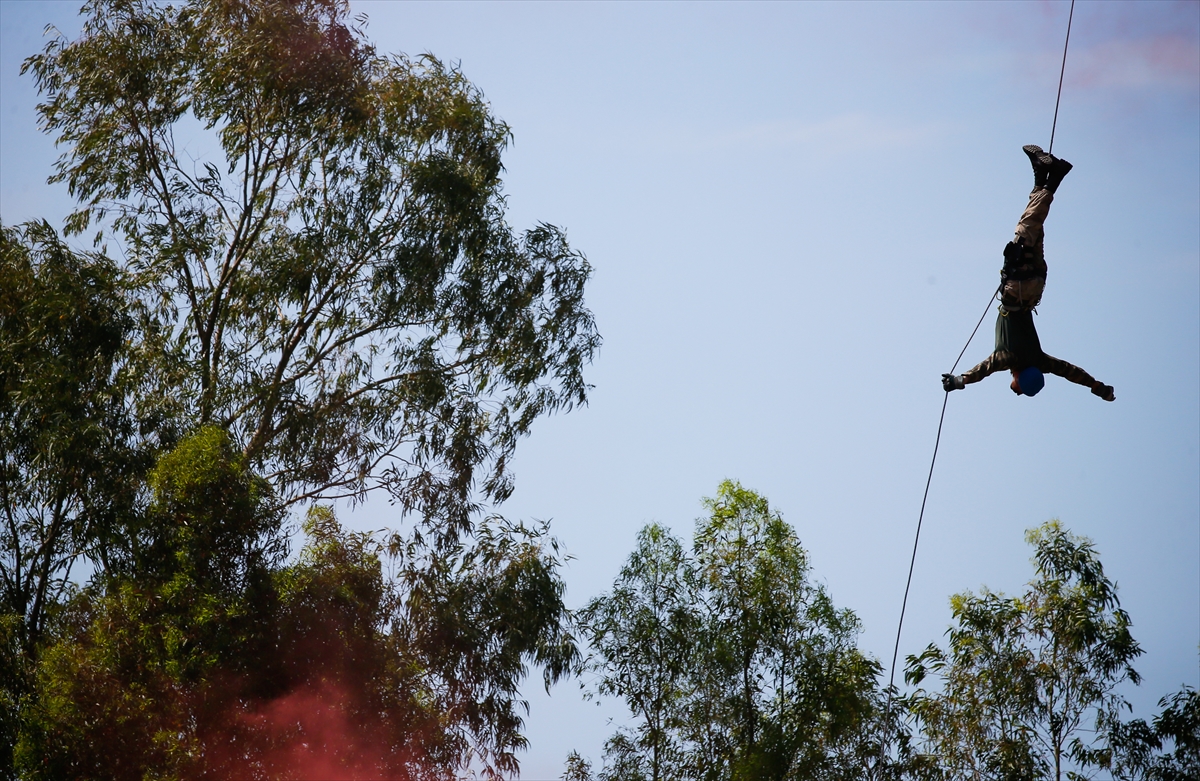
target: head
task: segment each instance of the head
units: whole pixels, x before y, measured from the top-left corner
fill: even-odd
[[[1013,379],[1010,386],[1013,392],[1019,395],[1035,396],[1044,386],[1044,374],[1036,367],[1027,367],[1019,371],[1012,370]]]

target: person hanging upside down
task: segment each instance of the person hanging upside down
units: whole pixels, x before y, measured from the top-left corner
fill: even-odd
[[[1044,373],[1050,373],[1090,388],[1093,394],[1107,401],[1115,401],[1114,388],[1101,383],[1081,368],[1043,353],[1033,320],[1033,310],[1041,300],[1045,285],[1047,268],[1044,257],[1044,223],[1057,188],[1072,167],[1070,163],[1045,152],[1033,144],[1023,147],[1034,169],[1035,184],[1027,206],[1016,227],[1014,240],[1006,246],[1001,274],[1001,303],[997,320],[994,352],[987,359],[961,375],[942,374],[944,391],[959,390],[1003,369],[1012,373],[1011,389],[1018,395],[1034,396],[1044,387]]]

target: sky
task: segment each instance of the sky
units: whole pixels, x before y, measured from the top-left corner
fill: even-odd
[[[1033,181],[1022,144],[1049,146],[1069,2],[1005,3],[352,3],[380,52],[428,53],[458,65],[514,133],[504,161],[510,223],[519,230],[543,221],[561,226],[596,269],[586,297],[605,342],[587,377],[594,386],[588,407],[542,420],[517,450],[515,495],[499,510],[511,518],[547,519],[573,559],[565,571],[568,605],[575,608],[610,588],[642,525],[658,521],[688,541],[705,498],[727,477],[764,494],[796,529],[819,582],[864,622],[859,646],[889,664],[943,393],[940,385],[994,291],[1004,248]],[[1094,541],[1145,653],[1136,665],[1145,682],[1124,692],[1141,718],[1153,716],[1159,697],[1200,681],[1200,2],[1081,2],[1076,5],[1053,151],[1076,165],[1057,194],[1046,228],[1047,288],[1036,321],[1044,348],[1116,387],[1111,405],[1055,376],[1035,399],[1014,397],[1002,375],[950,395],[924,520],[900,649],[901,657],[945,639],[951,594],[983,588],[1017,594],[1034,574],[1023,532],[1052,518]],[[0,217],[6,225],[41,216],[58,225],[71,206],[64,186],[44,183],[57,152],[36,127],[36,91],[19,63],[42,46],[46,23],[74,35],[78,2],[0,2]],[[537,675],[524,688],[530,703],[522,779],[557,779],[571,749],[600,765],[604,738],[632,719],[619,701],[584,702],[576,679],[543,693]],[[350,527],[370,529],[402,523],[381,496],[341,516]],[[991,350],[991,311],[957,370],[981,361]]]

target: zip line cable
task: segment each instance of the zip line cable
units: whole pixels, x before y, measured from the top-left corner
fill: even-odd
[[[1070,11],[1062,61],[1062,65],[1060,71],[1060,78],[1050,141],[1047,152],[1052,154],[1053,145],[1060,102],[1068,47],[1075,0],[1071,0]]]
[[[889,711],[890,709],[890,693],[894,683],[900,637],[910,589],[921,528],[933,472],[940,443],[940,438],[950,391],[945,391],[932,457],[921,506],[903,600],[901,614],[894,648],[889,685]],[[952,375],[965,352],[991,308],[991,304],[1000,290],[999,286],[989,299],[983,313],[951,369]]]
[[[920,533],[933,473],[936,462],[949,394],[946,390],[944,397],[932,456],[920,510],[902,605],[901,613],[897,631],[890,671],[887,706],[885,710],[884,729],[887,729],[894,692],[895,676],[901,632],[913,575]],[[990,297],[980,318],[953,365],[950,373],[953,374],[989,311],[993,302],[1000,291],[999,286]],[[886,742],[881,740],[881,761],[884,753]]]
[[[903,623],[914,570],[919,538],[933,473],[936,462],[949,394],[948,390],[944,396],[934,447],[920,510],[902,605],[894,647],[890,673],[887,704],[882,729],[887,730],[895,689],[895,675]],[[1059,110],[1075,0],[1071,0],[1070,9],[1063,53],[1050,142],[1047,152],[1052,152]],[[998,286],[990,298],[984,311],[955,362],[949,374],[953,374],[987,314],[1000,289]],[[886,740],[881,739],[879,771],[881,770],[886,748]]]

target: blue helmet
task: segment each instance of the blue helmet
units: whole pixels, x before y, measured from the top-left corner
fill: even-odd
[[[1020,371],[1018,375],[1018,383],[1021,393],[1028,396],[1034,396],[1043,388],[1045,383],[1042,371],[1036,367],[1031,366]]]

